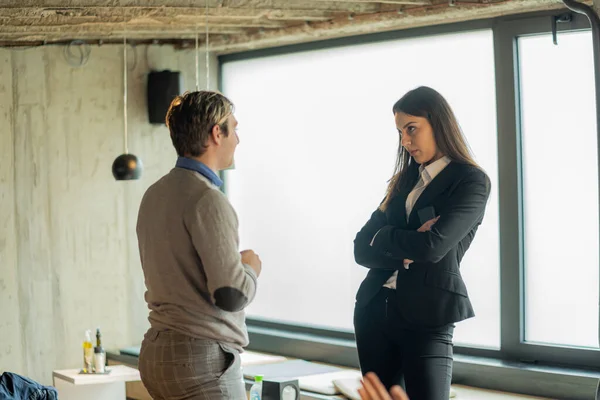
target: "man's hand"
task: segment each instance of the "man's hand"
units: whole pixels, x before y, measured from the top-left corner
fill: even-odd
[[[260,275],[262,268],[262,263],[258,255],[252,250],[245,250],[241,252],[242,263],[249,265],[255,272],[258,278]]]
[[[417,231],[418,232],[423,232],[430,231],[433,225],[439,220],[440,216],[438,216],[424,223]],[[415,261],[409,259],[405,259],[404,262],[404,267],[408,269],[408,264],[409,265]]]
[[[363,387],[358,389],[360,395],[362,400],[409,400],[409,399],[405,392],[398,386],[393,386],[388,394],[387,390],[375,373],[368,372],[363,379]]]

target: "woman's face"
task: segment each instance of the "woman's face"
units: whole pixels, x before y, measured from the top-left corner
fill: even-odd
[[[405,148],[417,163],[423,165],[427,165],[443,156],[438,149],[434,136],[433,130],[429,121],[425,118],[399,112],[395,114],[395,123],[400,136],[401,145]]]

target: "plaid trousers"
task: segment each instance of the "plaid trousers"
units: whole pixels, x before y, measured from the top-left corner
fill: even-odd
[[[247,399],[241,368],[240,356],[237,350],[226,345],[212,340],[197,339],[172,331],[160,331],[150,328],[145,335],[141,348],[139,359],[139,369],[142,381],[144,385],[154,400],[243,400]]]

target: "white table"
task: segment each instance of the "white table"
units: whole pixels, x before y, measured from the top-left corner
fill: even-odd
[[[122,365],[107,366],[111,372],[107,374],[91,375],[93,374],[79,374],[80,369],[57,370],[53,371],[53,382],[58,392],[59,400],[79,400],[83,399],[87,400],[126,399],[126,393],[125,382],[136,381],[140,381],[140,375],[138,370],[133,368]]]

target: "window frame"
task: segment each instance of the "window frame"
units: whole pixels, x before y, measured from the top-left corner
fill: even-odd
[[[530,343],[525,342],[524,268],[525,268],[523,215],[524,211],[523,194],[523,177],[520,120],[521,122],[520,86],[517,41],[520,36],[543,34],[549,33],[550,17],[563,12],[554,12],[550,16],[502,21],[494,26],[494,47],[496,58],[496,87],[498,132],[503,132],[498,137],[499,161],[499,179],[501,279],[501,352],[510,359],[526,360],[533,363],[561,364],[595,368],[600,367],[600,349],[582,349],[565,346]],[[589,29],[589,23],[584,16],[572,13],[572,22],[559,24],[557,28],[557,32],[579,31]],[[503,61],[513,68],[500,68],[499,60]]]
[[[497,130],[498,154],[500,265],[500,349],[454,345],[455,356],[453,382],[488,388],[556,398],[588,398],[595,393],[600,375],[600,349],[586,349],[524,342],[524,294],[523,213],[520,116],[517,47],[518,36],[550,33],[552,16],[570,12],[573,21],[557,25],[557,32],[590,30],[588,18],[565,9],[541,12],[373,34],[307,43],[219,56],[219,87],[222,88],[222,65],[226,62],[283,54],[440,34],[465,32],[490,28],[493,33],[496,93]],[[250,340],[248,349],[358,368],[354,332],[248,317],[247,322]]]

